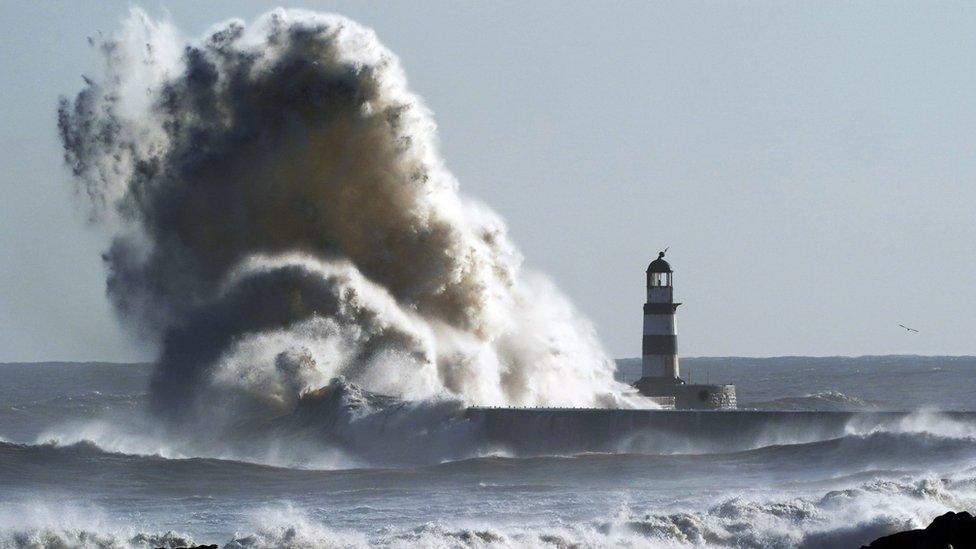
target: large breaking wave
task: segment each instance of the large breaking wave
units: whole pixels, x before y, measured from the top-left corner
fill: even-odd
[[[206,417],[208,425],[234,423],[246,414],[262,417],[295,410],[301,397],[340,375],[374,392],[412,399],[447,398],[470,404],[628,407],[640,401],[627,386],[613,380],[613,368],[591,326],[543,276],[527,274],[500,218],[487,207],[463,198],[439,155],[431,113],[409,89],[398,60],[370,30],[339,16],[278,8],[248,25],[238,19],[216,25],[198,40],[185,40],[173,26],[134,9],[119,35],[97,45],[107,61],[104,75],[86,78],[88,85],[73,101],[62,100],[58,123],[67,161],[92,206],[92,215],[114,234],[105,256],[108,294],[125,323],[160,346],[150,397],[156,413],[180,421]]]

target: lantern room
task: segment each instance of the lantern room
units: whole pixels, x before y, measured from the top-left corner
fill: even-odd
[[[669,264],[664,258],[665,252],[659,252],[658,258],[651,262],[646,270],[647,280],[648,303],[671,303],[673,295],[673,272]]]

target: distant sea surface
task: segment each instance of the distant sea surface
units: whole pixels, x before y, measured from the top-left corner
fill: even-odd
[[[976,357],[683,358],[683,376],[694,382],[735,382],[741,408],[828,414],[834,411],[906,410],[895,422],[868,428],[854,424],[827,438],[797,432],[794,440],[757,436],[725,449],[625,444],[623,433],[620,451],[521,456],[504,448],[485,446],[457,414],[447,417],[439,409],[370,411],[354,389],[342,389],[328,407],[370,428],[344,434],[365,448],[384,447],[405,460],[348,462],[339,454],[307,455],[303,440],[275,438],[274,448],[256,438],[250,450],[213,443],[214,451],[198,451],[160,435],[144,418],[150,365],[89,363],[0,364],[0,547],[174,547],[196,543],[215,543],[228,547],[779,547],[854,547],[896,530],[921,526],[946,510],[976,510],[976,415],[943,413],[947,411],[976,411]],[[398,434],[411,429],[445,434],[425,448],[403,446]],[[618,360],[618,378],[631,382],[640,376],[640,359]]]

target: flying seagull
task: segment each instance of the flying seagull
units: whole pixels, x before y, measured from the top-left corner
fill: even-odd
[[[905,329],[910,332],[914,332],[918,333],[919,331],[913,328],[908,327],[902,324],[899,324],[899,326]]]

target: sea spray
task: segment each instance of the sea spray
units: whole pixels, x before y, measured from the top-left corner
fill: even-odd
[[[92,206],[92,216],[113,232],[106,254],[108,294],[121,317],[160,346],[151,397],[155,410],[172,419],[256,410],[291,411],[301,396],[340,375],[369,389],[412,399],[449,398],[468,404],[619,407],[645,404],[627,387],[613,380],[613,368],[590,325],[545,277],[526,273],[501,219],[487,207],[463,198],[438,153],[432,114],[409,89],[398,60],[369,29],[339,16],[278,8],[249,25],[235,19],[212,27],[201,40],[184,40],[169,22],[156,22],[136,8],[118,35],[97,45],[106,58],[106,74],[91,79],[73,101],[62,99],[58,122],[67,162]]]

